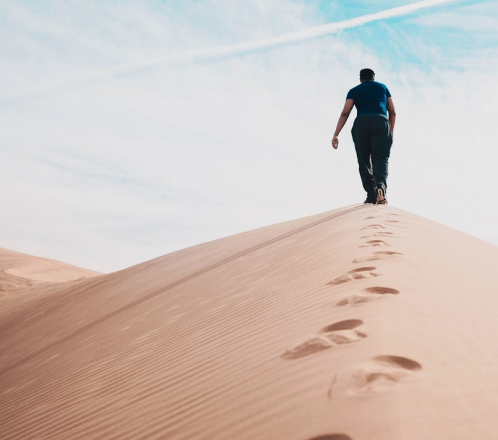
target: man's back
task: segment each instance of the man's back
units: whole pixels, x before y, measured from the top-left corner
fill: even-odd
[[[349,90],[343,110],[340,115],[332,141],[333,148],[337,148],[339,144],[338,136],[345,124],[353,107],[356,106],[358,113],[351,131],[357,155],[361,180],[367,195],[366,203],[387,204],[386,195],[388,171],[388,161],[393,140],[392,133],[394,126],[396,115],[390,92],[384,84],[375,82],[375,71],[367,68],[360,71],[360,80],[361,84]]]
[[[371,113],[387,116],[387,98],[392,97],[387,87],[383,84],[372,80],[373,81],[365,81],[353,88],[349,91],[346,99],[352,99],[357,109],[358,114]]]

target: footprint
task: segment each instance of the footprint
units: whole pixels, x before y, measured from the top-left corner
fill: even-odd
[[[349,436],[345,434],[337,433],[335,434],[328,434],[322,435],[308,439],[311,440],[354,440]]]
[[[375,394],[381,392],[386,391],[394,386],[398,383],[413,378],[415,373],[422,370],[422,365],[414,360],[404,357],[388,355],[375,356],[370,362],[363,365],[357,372],[353,374],[353,383],[348,394],[360,396]]]
[[[363,219],[366,220],[374,219],[377,217],[374,216],[370,216]]]
[[[377,251],[372,254],[368,256],[360,257],[354,259],[352,263],[356,263],[365,262],[379,260],[389,260],[394,259],[403,255],[402,253],[390,251]]]
[[[398,228],[404,229],[407,227],[403,225],[407,225],[408,223],[404,221],[395,220],[391,219],[387,219],[383,221],[386,223],[386,226],[390,226]]]
[[[361,229],[361,230],[374,229],[385,229],[385,226],[381,224],[371,224],[373,225],[369,225]]]
[[[379,276],[371,271],[377,270],[376,269],[376,267],[370,266],[367,267],[362,267],[350,270],[347,274],[350,274],[352,278],[356,279],[360,279],[367,278],[367,276],[362,272],[369,272],[370,275],[374,277]]]
[[[388,256],[399,255],[403,255],[403,254],[399,252],[389,251],[377,251],[372,254],[379,256]]]
[[[421,364],[413,360],[406,358],[398,356],[386,355],[381,355],[374,358],[375,361],[386,364],[390,366],[393,366],[413,371],[418,371],[422,369]]]
[[[328,339],[323,336],[314,336],[305,341],[290,348],[284,352],[281,356],[284,359],[296,359],[325,350],[334,346],[334,344]]]
[[[329,333],[334,331],[343,330],[351,330],[360,326],[363,324],[363,321],[358,319],[349,319],[351,320],[346,320],[337,322],[326,327],[322,329],[319,333]]]
[[[375,231],[374,236],[392,236],[393,234],[392,232],[382,231],[380,232],[376,232]]]
[[[358,247],[362,248],[367,247],[388,246],[389,246],[389,244],[383,240],[375,239],[376,240],[372,240],[366,241],[366,244],[358,246]]]
[[[374,232],[370,235],[361,236],[360,239],[365,239],[375,237],[391,237],[395,238],[398,236],[395,236],[393,232],[383,231],[376,231],[378,232]]]
[[[365,288],[364,291],[368,293],[379,294],[397,294],[401,293],[397,290],[392,288],[384,287],[368,287],[370,288]]]
[[[391,295],[395,295],[401,293],[397,290],[392,288],[386,287],[371,287],[363,289],[363,293],[356,294],[345,298],[337,302],[335,306],[355,305],[377,300],[383,297],[382,296],[387,294]]]
[[[327,285],[336,285],[345,283],[350,281],[372,277],[379,276],[372,271],[376,270],[376,267],[368,267],[363,267],[351,270],[344,275],[342,275],[329,282]]]
[[[359,341],[367,337],[367,335],[354,329],[362,325],[363,321],[355,319],[351,319],[332,324],[319,331],[319,334],[312,336],[303,342],[295,345],[284,352],[281,356],[284,359],[295,359],[299,358],[334,347]]]

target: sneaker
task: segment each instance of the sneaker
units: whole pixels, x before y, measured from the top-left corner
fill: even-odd
[[[376,203],[377,204],[386,204],[388,203],[386,198],[385,195],[385,189],[384,191],[383,187],[379,186],[376,191],[377,192]]]

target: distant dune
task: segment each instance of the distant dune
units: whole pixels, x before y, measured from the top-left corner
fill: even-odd
[[[196,246],[111,274],[60,284],[45,284],[0,297],[0,439],[10,439],[333,440],[498,440],[498,377],[498,317],[498,247],[391,206],[358,205],[255,230]],[[1,251],[2,273],[39,282],[54,281],[39,260],[18,253],[18,264],[4,269],[10,251]],[[65,275],[58,281],[69,281],[69,266],[64,265],[53,271]]]
[[[101,274],[97,272],[80,268],[51,259],[37,257],[1,248],[0,249],[0,292],[9,292],[16,291],[44,283],[58,283],[93,277]]]

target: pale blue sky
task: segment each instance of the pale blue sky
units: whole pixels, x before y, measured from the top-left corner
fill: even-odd
[[[215,48],[260,40],[410,4],[405,1],[334,1],[234,0],[141,2],[83,1],[0,1],[0,103],[1,157],[0,190],[2,205],[0,246],[49,257],[97,270],[117,270],[178,249],[245,230],[358,203],[364,200],[349,132],[353,116],[343,131],[339,151],[331,150],[330,139],[348,89],[356,85],[360,68],[371,67],[392,92],[398,115],[391,165],[389,196],[391,204],[457,228],[498,244],[495,178],[498,50],[498,3],[494,1],[455,1],[293,44],[227,57],[184,58],[178,63],[163,63],[166,56],[198,50],[207,55]]]

